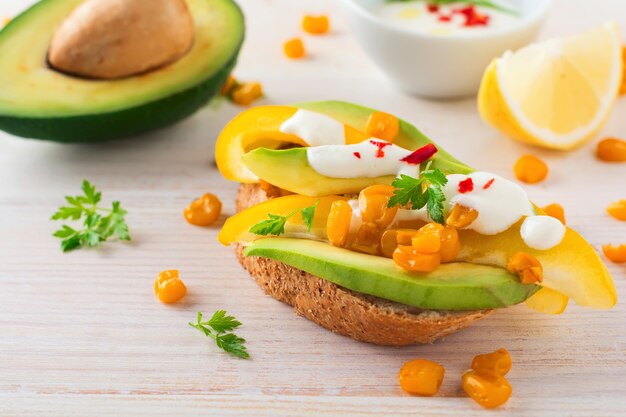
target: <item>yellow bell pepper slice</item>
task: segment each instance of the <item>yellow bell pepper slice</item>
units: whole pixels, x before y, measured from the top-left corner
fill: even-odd
[[[328,196],[319,198],[296,195],[290,195],[268,200],[242,211],[227,219],[218,236],[218,241],[226,246],[235,242],[246,243],[262,237],[248,232],[252,226],[268,218],[269,213],[284,216],[296,210],[311,206],[319,200],[315,213],[312,228],[309,233],[299,213],[288,219],[285,229],[285,237],[300,237],[322,240],[326,239],[326,222],[333,202],[339,200],[348,200],[348,197],[334,196]]]
[[[578,233],[568,227],[561,243],[553,248],[543,251],[530,248],[522,241],[520,234],[522,220],[505,231],[495,235],[482,235],[470,230],[459,230],[462,248],[458,259],[462,261],[505,267],[512,256],[519,251],[527,252],[538,260],[542,264],[544,278],[541,285],[561,293],[575,301],[578,305],[601,309],[609,309],[617,303],[617,297],[613,280],[598,254],[589,243],[584,240]]]
[[[546,314],[562,314],[566,309],[569,299],[568,297],[559,292],[546,287],[544,287],[524,302],[527,306],[539,312]]]
[[[280,126],[287,120],[294,115],[298,108],[293,106],[260,106],[242,112],[226,125],[217,139],[215,155],[217,166],[223,176],[227,179],[245,183],[254,183],[259,181],[258,177],[248,169],[242,161],[242,157],[246,152],[259,147],[275,149],[288,144],[292,144],[300,146],[308,146],[305,140],[294,135],[280,132]],[[344,132],[347,144],[360,142],[369,138],[365,133],[344,124]]]

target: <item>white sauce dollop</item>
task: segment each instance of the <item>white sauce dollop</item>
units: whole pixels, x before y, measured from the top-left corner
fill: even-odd
[[[456,203],[477,210],[479,214],[475,221],[466,228],[485,235],[493,235],[505,231],[524,216],[534,216],[534,211],[526,193],[522,187],[513,182],[488,172],[475,172],[468,175],[454,174],[447,176],[448,182],[444,188],[445,196],[449,211]],[[473,184],[473,191],[464,193],[459,192],[459,183],[471,177]],[[491,179],[495,180],[488,186]]]
[[[332,145],[312,147],[307,148],[307,156],[310,166],[317,172],[322,175],[335,178],[354,178],[363,177],[370,178],[391,175],[396,175],[400,172],[406,175],[417,177],[419,173],[419,166],[399,161],[413,152],[382,140],[373,137],[358,144],[344,145]],[[377,143],[386,145],[380,149]]]
[[[468,34],[493,31],[512,26],[519,20],[519,16],[484,7],[475,7],[478,12],[489,16],[488,25],[464,26],[465,20],[462,15],[452,12],[460,6],[456,4],[439,6],[439,12],[428,12],[428,1],[415,1],[391,2],[372,2],[372,12],[381,18],[388,21],[395,26],[408,29],[417,32],[443,36],[457,34]],[[499,0],[497,3],[514,10],[514,5]],[[441,21],[440,16],[445,16],[446,21]]]
[[[565,235],[566,229],[564,225],[557,219],[549,216],[541,215],[527,217],[522,224],[520,232],[522,238],[526,245],[533,249],[544,250],[550,249],[561,243]]]
[[[313,147],[325,145],[340,145],[345,143],[345,136],[344,125],[331,117],[324,114],[302,109],[298,109],[295,114],[281,124],[279,131],[288,134],[292,134],[306,141],[308,145]]]
[[[492,235],[503,232],[509,228],[523,217],[535,215],[533,209],[523,188],[516,184],[497,175],[485,172],[475,172],[469,175],[453,174],[447,176],[448,182],[444,188],[446,199],[444,210],[446,217],[456,203],[477,210],[479,214],[475,221],[465,228],[486,235]],[[405,220],[418,220],[431,221],[425,208],[417,210],[409,210],[401,209],[396,216],[394,222]],[[464,193],[459,192],[459,182],[472,178],[473,189]]]

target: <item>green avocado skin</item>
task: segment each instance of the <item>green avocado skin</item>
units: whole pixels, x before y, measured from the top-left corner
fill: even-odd
[[[224,83],[234,67],[237,59],[238,50],[231,61],[213,76],[209,79],[185,91],[151,102],[138,106],[114,112],[66,117],[36,118],[24,118],[16,116],[0,116],[0,129],[17,136],[68,143],[77,142],[95,142],[127,137],[159,129],[178,122],[194,113],[218,93]]]
[[[443,264],[434,271],[428,274],[412,273],[402,270],[390,259],[355,252],[317,241],[276,237],[257,240],[245,249],[244,254],[248,256],[256,256],[274,259],[351,290],[423,309],[436,310],[474,310],[502,308],[523,302],[538,290],[538,286],[521,284],[516,276],[501,268],[467,263],[453,263]]]

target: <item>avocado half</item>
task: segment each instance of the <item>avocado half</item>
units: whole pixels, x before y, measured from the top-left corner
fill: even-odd
[[[195,25],[195,41],[190,51],[175,63],[141,75],[115,80],[93,80],[70,76],[51,69],[47,63],[47,52],[54,31],[82,0],[42,0],[11,21],[0,33],[0,129],[18,136],[64,142],[91,142],[129,136],[161,128],[174,123],[192,114],[218,93],[234,66],[244,37],[244,20],[241,10],[232,0],[186,0]]]

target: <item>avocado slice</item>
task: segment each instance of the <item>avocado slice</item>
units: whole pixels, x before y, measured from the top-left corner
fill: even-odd
[[[320,101],[318,102],[308,102],[295,104],[295,107],[317,112],[330,116],[342,123],[349,125],[358,130],[365,131],[368,120],[371,114],[378,110],[348,102],[340,101]],[[404,120],[399,119],[399,133],[392,143],[409,150],[415,150],[427,144],[434,142],[413,125]],[[459,173],[471,172],[474,170],[469,167],[438,146],[438,151],[436,158],[447,162],[452,172]]]
[[[186,55],[172,64],[141,75],[115,80],[93,80],[66,75],[51,69],[45,60],[53,32],[82,0],[42,0],[11,21],[0,33],[0,77],[2,84],[0,91],[0,129],[19,136],[65,142],[89,142],[133,135],[167,126],[192,114],[218,92],[234,66],[244,37],[244,20],[240,8],[231,0],[187,0],[187,4],[194,21],[195,33],[194,45]]]
[[[348,193],[357,193],[367,186],[377,184],[391,184],[395,176],[387,176],[372,178],[365,178],[343,179],[327,177],[316,172],[308,163],[305,148],[295,148],[284,150],[278,150],[258,147],[246,153],[243,157],[246,167],[258,177],[274,185],[292,192],[309,196],[317,196]],[[364,131],[369,117],[376,110],[344,101],[321,101],[294,104],[295,107],[324,114],[356,129]],[[399,135],[394,139],[393,143],[408,150],[415,150],[427,144],[435,143],[414,126],[407,122],[399,119]],[[438,153],[432,158],[433,166],[440,169],[446,174],[456,173],[465,174],[475,171],[438,146]]]
[[[356,194],[368,186],[378,184],[391,184],[396,177],[393,175],[369,178],[338,178],[328,177],[320,174],[311,167],[308,161],[306,148],[295,148],[283,150],[274,150],[266,148],[257,148],[243,155],[243,160],[247,168],[260,178],[280,188],[306,196],[320,196],[336,194]],[[452,160],[440,157],[434,157],[432,166],[440,169],[445,173],[470,173],[471,169]]]
[[[451,263],[443,264],[433,272],[426,274],[410,273],[396,266],[391,259],[364,254],[332,246],[323,242],[301,239],[279,238],[264,238],[254,242],[243,251],[246,256],[258,256],[273,259],[302,270],[351,290],[423,309],[446,310],[472,310],[501,308],[517,304],[527,299],[538,290],[539,286],[521,284],[516,276],[501,268],[467,263]]]

